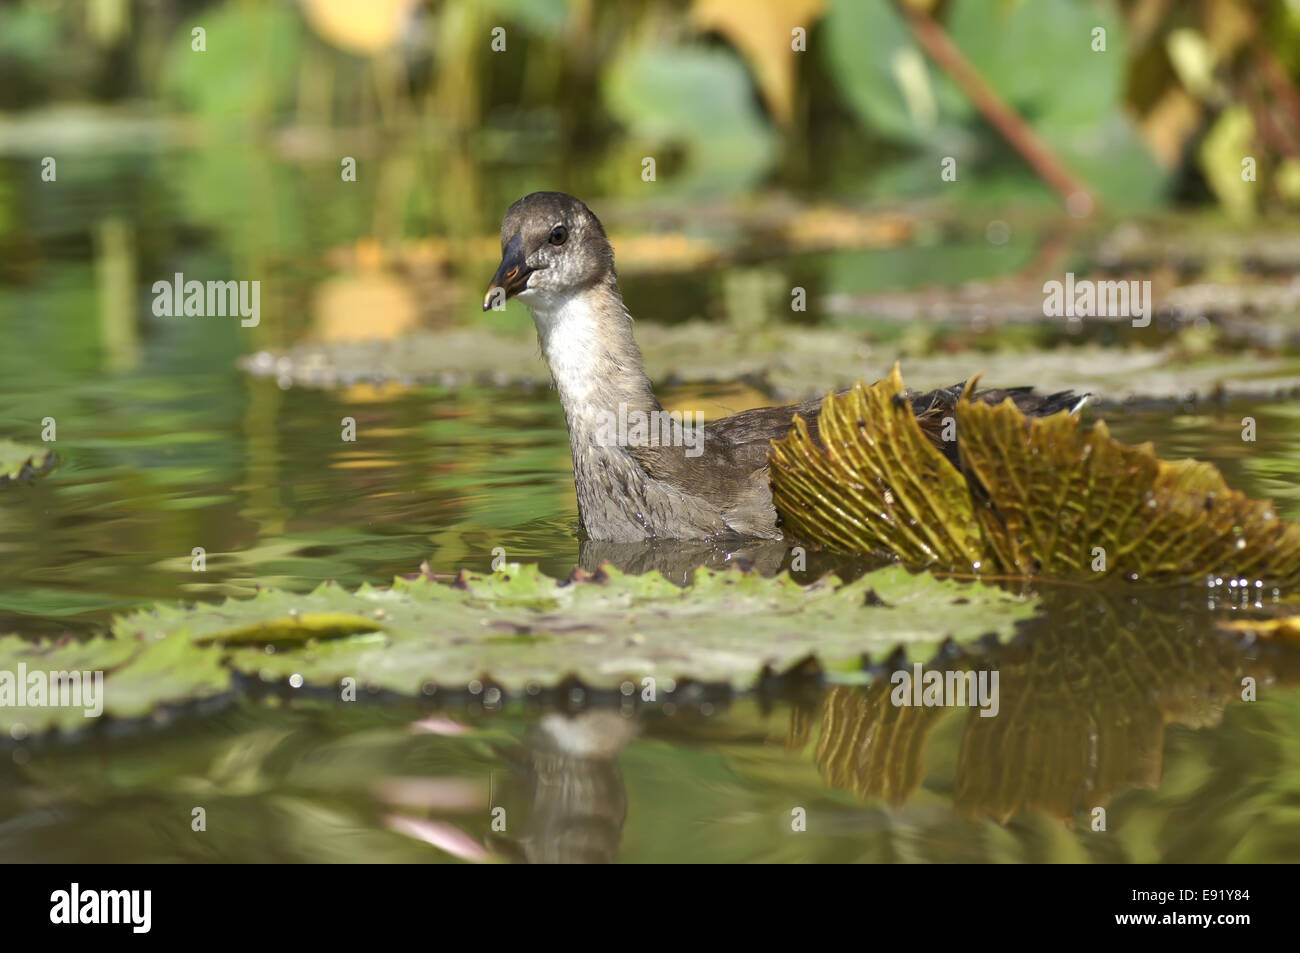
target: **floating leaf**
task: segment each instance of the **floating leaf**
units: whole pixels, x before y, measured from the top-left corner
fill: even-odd
[[[1228,487],[1216,467],[1194,461],[1160,462],[1149,443],[1133,448],[1113,440],[1103,422],[1084,433],[1077,418],[1065,413],[1031,420],[1009,401],[996,405],[962,399],[955,417],[961,472],[929,444],[907,402],[893,400],[905,390],[897,365],[888,379],[825,398],[821,418],[821,445],[812,440],[800,419],[787,437],[774,443],[772,478],[775,503],[792,533],[846,551],[889,550],[911,564],[957,566],[1029,576],[1118,576],[1165,582],[1201,580],[1208,575],[1251,576],[1290,586],[1300,584],[1300,525],[1279,520],[1271,502],[1251,500]]]
[[[56,459],[53,451],[47,448],[35,447],[7,440],[0,440],[0,485],[25,478],[48,471],[54,464]]]
[[[424,577],[397,580],[391,588],[362,587],[353,593],[328,583],[305,595],[265,589],[254,598],[186,608],[165,606],[120,617],[112,626],[113,637],[58,648],[9,636],[0,640],[0,669],[106,670],[106,713],[124,716],[147,715],[155,705],[213,696],[228,689],[231,670],[274,681],[300,675],[307,685],[333,688],[347,676],[359,685],[414,696],[432,686],[465,693],[474,680],[512,691],[559,684],[571,675],[592,688],[608,689],[654,677],[661,693],[683,679],[746,689],[766,673],[799,670],[814,656],[834,680],[859,681],[862,656],[883,654],[901,644],[916,652],[931,652],[945,635],[968,640],[990,633],[1009,636],[1016,622],[1032,616],[1037,602],[984,584],[941,580],[891,565],[844,585],[831,576],[805,587],[785,575],[773,578],[737,570],[696,572],[692,586],[684,590],[657,573],[633,576],[610,569],[560,584],[532,566],[514,565],[507,572],[485,575],[462,573],[453,586]],[[31,731],[84,724],[80,710],[0,708],[0,729],[20,721]]]
[[[302,642],[310,639],[331,638],[374,632],[383,628],[375,620],[340,612],[312,612],[279,617],[209,632],[194,639],[199,644],[218,642],[229,644],[255,643],[263,645],[287,642]]]
[[[762,378],[765,390],[779,400],[800,400],[831,387],[846,387],[865,374],[886,370],[899,351],[892,343],[873,343],[864,332],[846,329],[772,326],[741,335],[719,323],[692,321],[670,326],[638,321],[637,336],[651,378],[694,382]],[[1300,358],[1217,353],[1191,361],[1183,350],[1171,344],[1163,349],[1087,346],[980,354],[989,377],[1016,377],[1016,384],[1093,393],[1095,400],[1117,402],[1132,398],[1182,401],[1193,396],[1238,396],[1274,400],[1300,390]],[[261,351],[240,360],[243,369],[257,376],[275,376],[283,386],[334,387],[365,381],[429,380],[450,388],[476,383],[538,385],[550,379],[532,333],[509,335],[481,329],[464,328],[446,332],[414,332],[386,341],[303,343],[283,352]],[[971,355],[959,353],[912,357],[907,362],[909,379],[920,389],[947,386],[969,374]]]
[[[307,606],[350,607],[354,613],[382,612],[385,640],[335,640],[298,652],[267,655],[257,648],[233,652],[234,666],[274,678],[299,673],[309,682],[331,685],[349,674],[364,683],[411,695],[429,683],[459,690],[474,680],[489,680],[508,690],[555,683],[570,674],[590,686],[613,687],[628,679],[686,679],[748,687],[765,667],[781,672],[815,654],[826,667],[858,662],[863,653],[884,652],[899,643],[934,645],[941,633],[970,637],[989,631],[1008,632],[1011,622],[1032,613],[1021,600],[991,588],[967,589],[891,567],[844,586],[830,578],[804,588],[786,576],[770,579],[740,572],[696,572],[693,585],[685,591],[657,574],[630,577],[613,570],[562,586],[528,565],[502,575],[464,575],[455,587],[424,580],[398,580],[391,590],[363,589],[354,594],[335,588],[318,589],[307,601]],[[966,597],[988,611],[972,611]],[[242,607],[227,602],[223,612]]]
[[[218,650],[192,646],[185,638],[154,641],[99,636],[84,642],[29,641],[12,635],[0,637],[0,677],[12,676],[19,689],[27,678],[48,679],[51,673],[77,673],[81,681],[94,685],[96,672],[102,673],[102,698],[87,689],[69,699],[76,703],[64,706],[24,704],[30,697],[22,693],[15,699],[4,698],[0,706],[0,735],[21,737],[55,728],[69,733],[90,726],[99,713],[121,718],[142,718],[162,705],[209,698],[230,690],[230,675]]]
[[[214,648],[195,646],[174,638],[146,642],[130,660],[105,676],[105,712],[119,718],[137,718],[149,715],[163,705],[201,700],[227,693],[231,686],[231,671],[225,664],[221,652]]]

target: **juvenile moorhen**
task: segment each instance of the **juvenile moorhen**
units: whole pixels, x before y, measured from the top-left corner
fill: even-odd
[[[506,212],[501,231],[502,260],[485,297],[483,310],[516,296],[532,310],[542,350],[562,402],[569,431],[579,512],[583,528],[590,540],[624,542],[657,539],[749,538],[778,540],[782,535],[770,488],[768,454],[772,440],[787,435],[794,413],[806,419],[811,438],[818,439],[819,398],[796,404],[748,410],[709,423],[690,439],[627,439],[645,432],[611,426],[613,421],[666,418],[647,377],[615,274],[613,250],[600,221],[582,201],[561,192],[535,192],[515,202]],[[926,435],[956,463],[956,443],[942,441],[943,417],[953,411],[964,384],[907,395]],[[974,398],[995,403],[1009,397],[1027,414],[1046,416],[1064,409],[1077,411],[1083,400],[1069,391],[1037,396],[1030,387],[979,391]],[[682,423],[673,423],[675,436],[683,437]]]

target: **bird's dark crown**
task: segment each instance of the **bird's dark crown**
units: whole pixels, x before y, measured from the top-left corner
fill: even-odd
[[[519,294],[532,303],[550,297],[559,297],[614,279],[614,254],[601,223],[595,214],[579,199],[562,192],[535,192],[520,199],[510,206],[504,218],[501,231],[502,262],[489,290],[489,305],[493,289],[503,288],[508,298]]]

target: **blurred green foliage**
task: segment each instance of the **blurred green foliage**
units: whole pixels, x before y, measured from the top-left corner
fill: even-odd
[[[643,194],[640,158],[656,156],[660,194],[717,194],[770,186],[835,187],[884,196],[939,195],[938,160],[954,156],[960,172],[946,195],[976,202],[1045,195],[1038,178],[974,105],[970,93],[926,53],[894,2],[752,0],[743,16],[717,0],[645,0],[615,5],[573,0],[384,0],[374,3],[250,0],[183,0],[144,7],[127,1],[14,0],[0,9],[0,108],[29,109],[86,98],[144,105],[153,113],[227,126],[240,122],[249,141],[264,141],[274,128],[300,131],[272,145],[299,154],[338,154],[342,138],[415,143],[440,165],[473,167],[491,156],[511,157],[532,170],[582,166],[569,187],[597,186],[606,193]],[[1220,196],[1237,215],[1254,213],[1232,195],[1237,156],[1190,148],[1234,102],[1276,121],[1230,138],[1261,156],[1266,181],[1290,202],[1298,131],[1286,115],[1299,59],[1300,15],[1293,3],[1214,0],[1162,8],[1154,20],[1148,4],[1102,0],[912,2],[909,7],[927,10],[989,88],[1032,128],[1058,160],[1115,210],[1142,208],[1175,192]],[[806,32],[807,52],[792,49],[791,22]],[[205,49],[194,51],[192,30],[204,30]],[[1254,87],[1259,74],[1268,78],[1267,94]]]
[[[218,5],[187,21],[188,29],[181,28],[171,39],[158,85],[168,100],[184,111],[212,120],[266,121],[286,114],[294,104],[304,36],[301,19],[291,5],[235,2]],[[198,27],[204,31],[202,52],[194,51],[191,30]]]
[[[605,99],[609,109],[628,131],[629,147],[639,142],[649,150],[664,142],[679,143],[689,157],[678,174],[663,177],[675,191],[711,194],[755,185],[772,164],[776,153],[776,138],[760,112],[742,64],[733,55],[717,50],[670,47],[660,49],[644,47],[629,51],[613,63],[604,79]],[[640,159],[632,151],[625,163],[630,168],[638,168]]]

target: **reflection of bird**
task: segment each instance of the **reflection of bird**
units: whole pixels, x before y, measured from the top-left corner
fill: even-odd
[[[587,535],[594,540],[623,541],[717,537],[780,538],[769,482],[769,443],[786,435],[796,412],[807,421],[812,439],[818,439],[819,399],[794,405],[749,410],[711,422],[700,432],[664,413],[647,378],[615,275],[613,250],[598,219],[584,203],[562,192],[537,192],[515,202],[506,213],[501,232],[502,260],[484,302],[484,310],[515,295],[532,309],[541,344],[565,412],[570,437],[580,518]],[[955,462],[956,442],[942,440],[943,418],[954,409],[963,385],[909,396],[924,433]],[[981,391],[975,398],[996,403],[1009,396],[1025,413],[1039,416],[1077,407],[1083,402],[1069,391],[1040,397],[1027,388]]]
[[[627,806],[626,793],[617,761],[618,755],[637,733],[637,722],[618,711],[595,709],[569,717],[552,713],[541,718],[531,727],[524,752],[515,761],[527,784],[529,805],[525,829],[517,840],[499,840],[493,845],[515,859],[530,863],[612,863],[617,857]]]

